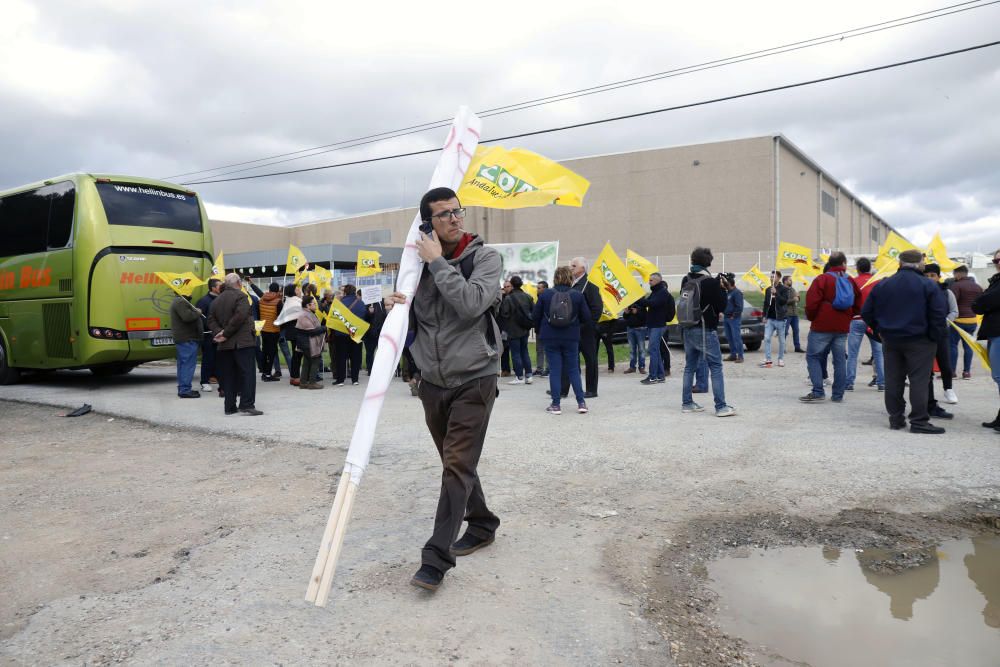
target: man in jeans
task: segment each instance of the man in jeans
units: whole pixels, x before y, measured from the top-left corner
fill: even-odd
[[[698,281],[700,295],[698,304],[700,325],[683,327],[682,332],[685,351],[685,365],[682,389],[682,413],[704,412],[703,407],[693,401],[692,388],[697,366],[703,360],[707,362],[710,374],[716,414],[719,418],[735,415],[735,409],[726,403],[724,385],[721,349],[717,331],[720,314],[725,310],[727,297],[717,278],[712,277],[708,270],[714,258],[710,249],[698,247],[691,254],[690,272],[682,279],[681,288],[682,292],[689,281]]]
[[[764,340],[765,359],[759,366],[766,368],[772,368],[772,337],[777,334],[778,342],[778,367],[784,367],[785,339],[785,332],[787,312],[788,290],[782,282],[782,276],[780,271],[772,271],[771,276],[771,285],[765,290],[763,305],[765,327]]]
[[[644,374],[646,370],[645,349],[647,335],[645,299],[640,299],[625,309],[623,317],[626,327],[627,338],[630,349],[630,357],[629,368],[623,372],[629,374],[639,372]]]
[[[978,324],[977,316],[972,309],[973,302],[983,293],[983,289],[968,276],[968,267],[961,265],[953,270],[954,280],[949,287],[956,298],[959,311],[958,316],[954,321],[957,326],[971,335],[975,335]],[[957,378],[958,346],[960,339],[958,332],[949,327],[950,352],[952,376]],[[971,368],[973,353],[969,345],[962,340],[962,345],[964,352],[962,379],[967,380],[971,378]]]
[[[661,342],[666,330],[666,325],[675,315],[675,303],[659,273],[651,273],[649,279],[651,291],[649,295],[645,297],[646,325],[649,335],[648,349],[649,361],[649,375],[641,381],[641,384],[647,385],[665,382],[665,368],[662,353]]]
[[[497,392],[500,332],[490,311],[498,304],[502,264],[499,252],[486,246],[481,237],[464,231],[465,211],[453,190],[444,187],[431,189],[421,199],[419,210],[425,225],[432,225],[432,234],[422,232],[416,243],[418,253],[425,266],[413,298],[411,314],[416,333],[409,348],[420,369],[421,379],[418,390],[426,422],[442,463],[441,485],[433,532],[421,552],[422,565],[410,581],[414,586],[436,591],[448,570],[456,566],[456,557],[466,556],[492,543],[501,520],[489,510],[477,470]],[[394,303],[405,303],[406,295],[396,292],[392,296]],[[456,541],[464,521],[469,523],[465,535]]]
[[[212,303],[222,290],[222,280],[211,277],[208,281],[208,293],[199,300],[196,305],[202,315],[202,323],[203,335],[201,349],[202,353],[201,374],[201,391],[212,391],[211,382],[218,382],[216,374],[216,343],[212,340],[213,336],[208,327],[208,316]]]
[[[823,377],[824,358],[829,354],[833,358],[834,376],[831,401],[842,402],[847,383],[846,342],[853,318],[860,313],[861,296],[857,284],[846,275],[846,257],[843,252],[838,251],[831,253],[828,265],[828,271],[815,279],[807,292],[805,316],[812,322],[807,339],[807,363],[812,391],[798,400],[807,403],[821,402],[825,400]],[[846,298],[843,304],[838,297],[838,290],[844,290]]]
[[[862,343],[867,334],[868,326],[859,314],[852,319],[848,336],[847,353],[847,378],[846,391],[853,391],[856,377],[858,357]],[[864,303],[876,283],[869,283],[872,276],[870,259],[862,257],[857,260],[856,267],[858,274],[854,279],[861,295],[861,301],[859,305],[863,308]],[[873,336],[869,338],[872,351],[873,367],[875,374],[875,383],[880,391],[884,391],[884,377],[883,350],[881,342]]]
[[[727,301],[724,313],[724,326],[730,354],[725,360],[739,363],[744,363],[744,348],[742,340],[741,326],[744,303],[743,292],[736,287],[735,274],[729,274],[720,275],[720,282],[727,293]]]
[[[540,334],[540,329],[535,329],[535,338],[536,364],[535,375],[542,377],[547,377],[549,373],[545,347]],[[539,300],[541,296],[549,287],[548,281],[540,280],[536,283],[537,297]]]
[[[510,279],[511,290],[503,300],[500,311],[500,319],[508,336],[508,343],[511,354],[515,378],[508,383],[512,385],[532,384],[532,367],[528,349],[528,335],[533,325],[531,314],[533,310],[534,304],[530,296],[523,291],[523,279],[519,276],[514,274]]]
[[[199,398],[201,393],[191,388],[197,361],[198,350],[202,339],[202,318],[201,313],[195,306],[190,303],[190,297],[178,294],[170,306],[171,329],[175,344],[177,372],[178,398]]]

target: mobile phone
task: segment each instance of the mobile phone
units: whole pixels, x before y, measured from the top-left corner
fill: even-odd
[[[428,220],[424,220],[419,227],[419,230],[429,236],[433,233],[433,224]]]

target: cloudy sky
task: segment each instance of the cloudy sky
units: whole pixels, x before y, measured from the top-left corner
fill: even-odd
[[[947,1],[844,0],[819,13],[811,2],[619,3],[598,2],[532,3],[417,3],[223,2],[28,2],[4,0],[0,33],[0,189],[73,171],[113,172],[183,181],[208,178],[246,165],[176,177],[183,174],[310,148],[452,117],[459,104],[482,110],[728,57],[946,7]],[[1000,241],[1000,46],[935,61],[781,93],[513,141],[555,159],[783,132],[914,242],[924,243],[939,229],[952,250],[994,249]],[[999,40],[1000,4],[973,2],[953,7],[969,11],[819,46],[484,119],[484,137],[498,136],[679,104],[824,76]],[[214,218],[272,224],[289,224],[416,203],[435,161],[425,156],[301,174],[196,186]],[[443,130],[433,130],[241,172],[232,176],[336,163],[440,146]]]

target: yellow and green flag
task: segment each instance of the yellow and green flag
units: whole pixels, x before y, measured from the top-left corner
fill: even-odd
[[[295,274],[308,263],[302,251],[294,245],[290,244],[286,264],[286,274]]]
[[[380,257],[380,253],[376,251],[359,250],[357,255],[356,274],[357,278],[375,275],[383,271],[379,263]]]
[[[362,339],[369,327],[369,323],[355,316],[340,300],[335,298],[331,304],[327,319],[326,325],[329,328],[349,335],[354,342],[358,343],[362,342]]]
[[[949,320],[948,324],[952,326],[966,344],[968,344],[979,358],[986,371],[991,372],[991,367],[987,349],[977,340],[971,335],[953,322]]]
[[[650,274],[660,271],[655,264],[632,250],[627,249],[626,256],[626,265],[633,271],[637,273],[642,277],[644,281],[648,282]]]
[[[778,252],[775,264],[775,268],[779,269],[786,268],[801,269],[811,275],[814,271],[813,252],[810,248],[796,244],[781,242],[779,245]]]
[[[757,286],[763,293],[770,286],[771,281],[767,274],[763,273],[756,264],[744,274],[741,279],[752,285]]]
[[[207,283],[190,272],[178,273],[160,272],[156,272],[157,277],[180,296],[190,296],[196,288]]]
[[[540,155],[521,148],[506,149],[501,146],[480,146],[476,151],[457,194],[463,205],[505,209],[555,205],[580,207],[590,184],[587,180],[559,164]]]
[[[225,275],[224,253],[220,251],[214,262],[211,272],[211,277],[221,280],[223,280]]]
[[[603,317],[615,318],[628,306],[636,301],[644,295],[643,288],[613,249],[608,242],[595,261],[594,265],[588,275],[588,280],[599,288],[602,299],[604,313]]]
[[[904,251],[909,250],[920,250],[918,248],[900,235],[893,231],[889,235],[886,240],[880,248],[876,264],[880,268],[885,265],[885,260],[898,261],[898,255]]]
[[[937,263],[941,268],[942,272],[951,272],[960,265],[951,260],[948,255],[946,247],[940,237],[940,233],[936,233],[925,251],[926,258],[928,263]]]
[[[333,275],[330,270],[315,264],[311,272],[321,293],[325,290],[330,289],[332,290],[332,279]]]

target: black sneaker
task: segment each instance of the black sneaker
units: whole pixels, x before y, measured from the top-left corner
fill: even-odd
[[[647,385],[649,385],[657,383],[657,379],[647,376],[647,377],[641,380],[640,379],[640,384]]]
[[[258,416],[263,414],[263,412],[254,408],[245,408],[238,411],[245,416]]]
[[[825,401],[825,396],[821,396],[810,392],[810,393],[806,395],[799,398],[800,402],[809,403],[816,403]]]
[[[183,399],[188,398],[200,398],[200,392],[192,390],[182,393],[178,393],[178,397]]]
[[[951,413],[938,406],[929,411],[929,415],[932,417],[949,420],[955,416]]]
[[[491,544],[496,540],[494,534],[487,538],[481,538],[466,532],[463,536],[451,546],[451,552],[456,556],[465,556]]]
[[[431,591],[436,591],[443,579],[444,573],[432,566],[424,564],[411,578],[411,584]]]

